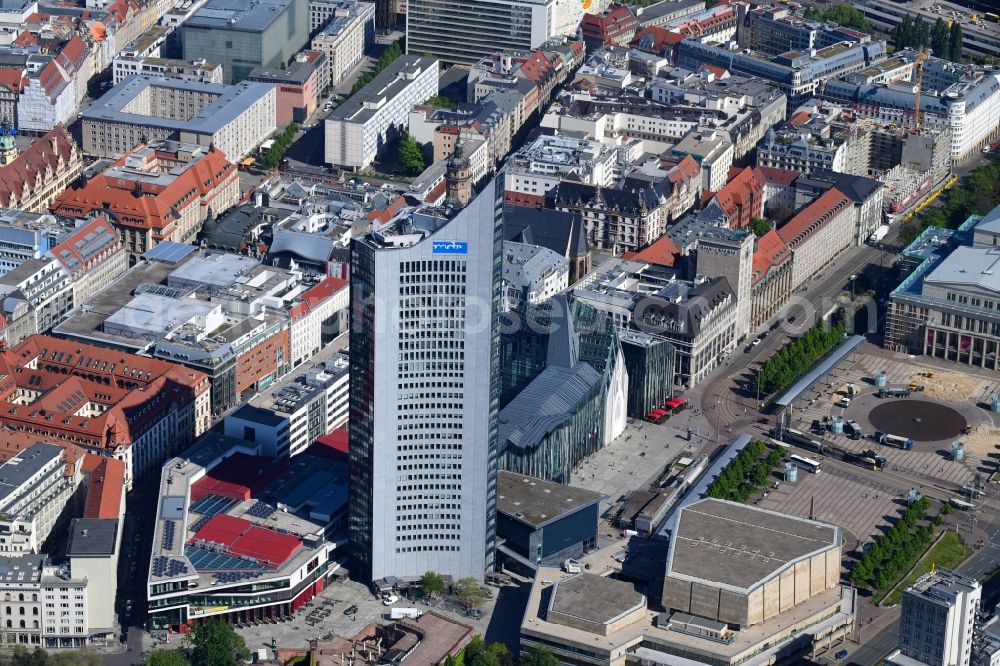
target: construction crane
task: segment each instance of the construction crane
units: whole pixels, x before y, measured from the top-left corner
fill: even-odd
[[[921,110],[920,106],[922,87],[923,64],[929,56],[925,49],[921,47],[916,56],[914,64],[915,72],[915,102],[914,111],[915,129],[919,132],[921,125]]]

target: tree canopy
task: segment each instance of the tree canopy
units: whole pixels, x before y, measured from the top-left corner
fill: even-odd
[[[424,593],[431,596],[443,593],[445,588],[443,577],[435,571],[428,571],[421,577],[420,586]]]
[[[456,585],[456,591],[460,602],[465,605],[472,608],[477,608],[483,604],[487,598],[479,581],[473,577],[467,577],[458,581]]]
[[[899,241],[904,244],[909,244],[925,229],[932,226],[944,228],[956,229],[972,214],[984,215],[1000,203],[1000,163],[994,160],[975,168],[962,184],[957,184],[941,195],[943,203],[940,207],[926,210],[918,217],[904,223],[900,230]]]
[[[764,218],[752,217],[747,228],[758,237],[765,235],[772,227],[770,222]]]
[[[191,662],[178,650],[161,650],[151,652],[144,663],[144,666],[191,666]]]
[[[190,641],[194,647],[192,658],[193,666],[241,666],[242,660],[249,658],[250,653],[242,637],[235,632],[232,627],[220,620],[211,620],[195,626],[190,635]]]
[[[415,139],[410,134],[406,133],[399,138],[398,158],[400,166],[404,172],[414,175],[424,171],[425,165],[422,149]]]
[[[770,394],[786,388],[838,343],[842,340],[845,328],[842,323],[832,326],[824,321],[819,321],[802,336],[790,344],[784,346],[764,362],[755,379],[757,386],[762,394]]]
[[[837,5],[824,12],[813,8],[808,8],[805,13],[805,17],[815,20],[827,21],[864,32],[871,32],[872,27],[869,21],[860,10],[851,5],[843,4],[845,5]]]

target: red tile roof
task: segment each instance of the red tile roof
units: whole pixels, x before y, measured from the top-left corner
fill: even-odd
[[[765,184],[763,177],[757,173],[753,167],[745,167],[740,171],[714,195],[720,206],[731,219],[738,217],[738,208],[751,205],[754,195],[758,193],[762,194]],[[706,193],[705,198],[707,202],[711,197],[711,193]],[[752,215],[760,215],[762,211],[752,211]]]
[[[2,68],[0,71],[0,87],[4,88],[14,93],[20,94],[24,90],[26,83],[26,76],[24,70],[20,68]]]
[[[88,454],[85,458],[85,470],[87,465],[87,459],[97,459],[90,474],[90,479],[85,502],[83,518],[117,519],[121,517],[122,503],[122,494],[124,489],[125,465],[121,460]]]
[[[668,236],[664,235],[645,248],[635,252],[626,252],[624,258],[629,260],[641,262],[667,267],[673,267],[677,257],[681,254],[680,250],[671,240]]]
[[[710,72],[716,76],[716,78],[722,78],[727,76],[729,72],[724,68],[708,64],[702,64],[699,68],[699,70]]]
[[[805,111],[801,111],[794,114],[789,118],[788,123],[791,126],[796,127],[805,124],[810,120],[811,116],[809,112]]]
[[[767,183],[781,185],[787,187],[792,186],[800,175],[800,172],[796,171],[770,167],[757,167],[757,171],[761,174]]]
[[[236,167],[228,161],[222,151],[213,148],[199,159],[185,165],[183,171],[168,184],[138,181],[127,177],[109,176],[106,171],[91,178],[82,187],[72,187],[61,194],[51,205],[51,210],[60,215],[83,216],[106,206],[118,216],[127,218],[130,226],[140,225],[153,231],[162,238],[170,235],[173,231],[172,225],[180,218],[180,211],[201,199],[190,197],[192,190],[205,198],[236,175]],[[124,166],[126,158],[121,157],[114,166]],[[137,190],[136,183],[141,183]]]
[[[37,437],[58,443],[73,442],[90,448],[111,449],[128,445],[164,416],[169,410],[186,406],[209,389],[208,377],[203,373],[169,362],[35,334],[12,349],[0,352],[0,424],[16,429],[31,429]],[[18,405],[10,400],[20,388],[29,388],[42,394],[33,405]],[[100,415],[91,417],[75,415],[86,402],[95,402],[106,407]]]
[[[46,188],[49,184],[48,179],[52,177],[50,170],[54,172],[58,170],[60,164],[81,159],[75,143],[69,134],[62,126],[58,125],[19,154],[13,162],[7,165],[0,166],[0,206],[11,206],[14,200],[20,206],[24,200],[23,193],[26,184],[29,196],[34,196],[37,188]]]
[[[701,172],[701,166],[694,158],[689,155],[685,155],[671,170],[667,177],[677,185],[684,179],[691,179],[699,176]]]
[[[825,192],[781,227],[778,230],[778,234],[785,243],[793,247],[805,241],[812,233],[821,228],[835,216],[843,210],[853,205],[852,200],[835,188],[831,188]]]
[[[755,284],[765,277],[767,273],[772,267],[780,265],[791,257],[790,250],[775,230],[771,229],[757,240],[757,245],[754,251],[752,265],[752,283]]]
[[[292,318],[296,320],[304,316],[338,292],[348,287],[349,282],[336,277],[328,276],[319,283],[303,293],[299,297],[301,301],[294,306],[291,311]]]

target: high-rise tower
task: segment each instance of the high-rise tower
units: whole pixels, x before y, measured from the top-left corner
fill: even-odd
[[[501,195],[495,181],[450,220],[443,209],[426,207],[405,210],[389,222],[351,242],[351,358],[350,452],[351,484],[349,536],[358,574],[371,580],[391,576],[420,576],[430,569],[457,578],[482,575],[493,563],[496,515],[497,416],[502,228]]]

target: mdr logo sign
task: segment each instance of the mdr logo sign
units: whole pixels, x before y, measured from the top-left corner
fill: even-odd
[[[468,242],[462,241],[442,240],[440,241],[433,241],[432,246],[432,254],[467,254],[468,248]]]

